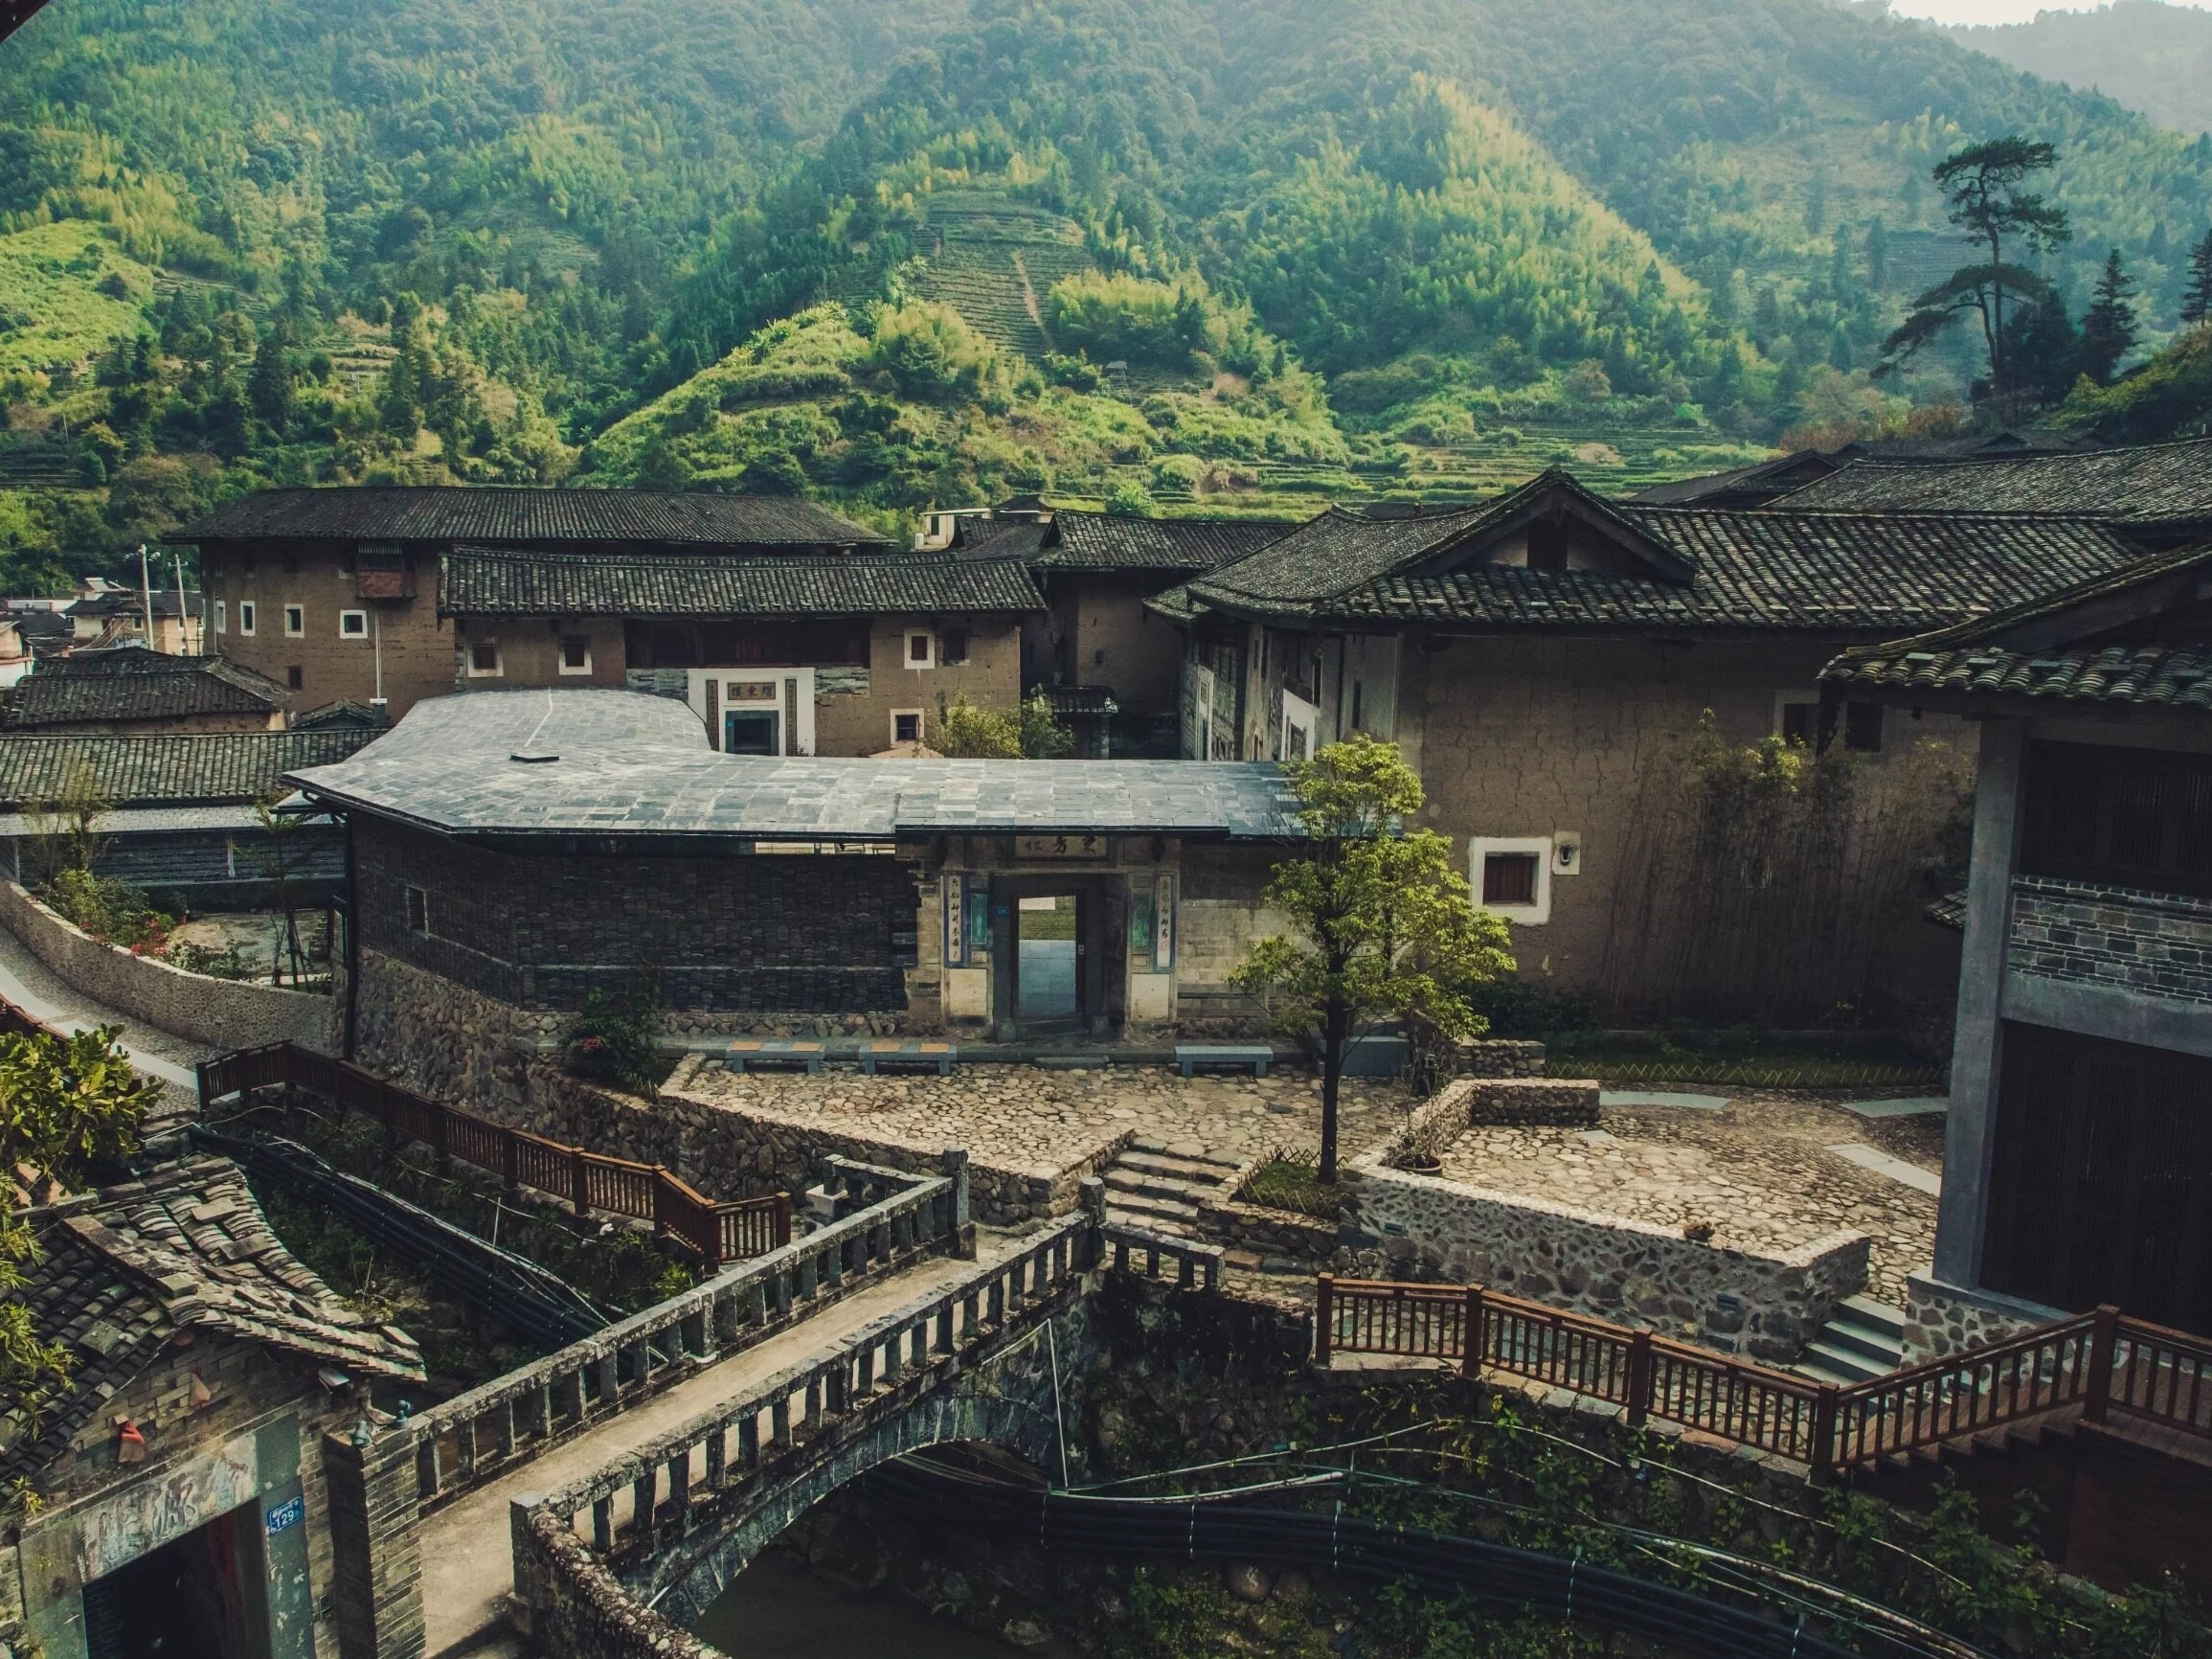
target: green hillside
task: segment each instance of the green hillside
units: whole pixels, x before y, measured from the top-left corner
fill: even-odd
[[[2144,290],[2148,351],[2172,337],[2186,249],[2211,221],[2212,142],[2159,129],[2106,99],[2036,80],[1928,30],[1810,0],[56,0],[0,51],[0,544],[30,565],[93,567],[219,494],[276,481],[581,479],[815,490],[890,522],[1013,486],[1187,510],[1278,510],[1363,492],[1470,493],[1565,463],[1615,489],[1756,456],[1791,426],[1900,419],[1907,400],[1957,397],[1975,367],[1966,337],[1881,388],[1866,374],[1909,294],[1956,260],[1926,170],[1965,139],[2018,130],[2059,147],[2055,187],[2078,233],[2045,271],[2079,306],[2107,249],[2117,245]]]

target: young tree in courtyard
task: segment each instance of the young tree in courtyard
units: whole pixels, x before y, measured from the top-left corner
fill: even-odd
[[[2051,290],[2041,276],[2006,257],[2008,239],[2017,252],[2048,251],[2071,239],[2065,211],[2023,187],[2030,175],[2052,169],[2058,157],[2052,146],[2013,135],[1967,147],[1935,165],[1931,176],[1944,194],[1948,218],[1989,251],[1987,259],[1964,266],[1913,301],[1910,313],[1884,343],[1880,374],[1886,373],[1970,314],[1979,320],[1989,356],[1991,398],[2002,409],[2016,388],[2007,351],[2006,300],[2029,305],[2048,300]]]
[[[1319,1040],[1322,1058],[1322,1124],[1319,1178],[1332,1184],[1337,1176],[1339,1096],[1345,1049],[1356,1029],[1385,1015],[1420,1023],[1447,1037],[1478,1034],[1487,1024],[1468,1001],[1474,987],[1513,969],[1504,920],[1474,904],[1467,881],[1454,868],[1449,841],[1433,831],[1404,829],[1425,801],[1419,779],[1392,745],[1361,734],[1323,748],[1310,761],[1286,765],[1303,835],[1303,852],[1275,866],[1264,895],[1267,904],[1292,919],[1299,937],[1275,937],[1256,943],[1233,977],[1237,987],[1263,999],[1284,1033]]]

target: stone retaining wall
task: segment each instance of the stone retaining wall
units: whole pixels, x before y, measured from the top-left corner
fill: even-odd
[[[1381,1152],[1369,1152],[1347,1166],[1346,1244],[1336,1253],[1335,1269],[1345,1276],[1480,1284],[1503,1292],[1775,1362],[1793,1361],[1829,1317],[1834,1304],[1865,1284],[1870,1240],[1856,1231],[1839,1232],[1774,1257],[1698,1243],[1656,1225],[1388,1169]]]
[[[323,1053],[334,1052],[332,1025],[333,997],[192,973],[100,942],[33,898],[20,884],[0,882],[0,922],[50,969],[88,998],[165,1032],[223,1049],[254,1047],[287,1040]]]
[[[1991,1293],[1972,1291],[1915,1273],[1907,1275],[1905,1342],[1906,1363],[1913,1364],[1985,1346],[2065,1316],[2061,1310],[2039,1307]]]
[[[1469,1094],[1467,1118],[1461,1125],[1595,1126],[1600,1115],[1600,1084],[1594,1079],[1525,1078],[1515,1079],[1478,1079]]]
[[[1536,1078],[1544,1075],[1546,1062],[1546,1052],[1544,1042],[1526,1039],[1478,1038],[1460,1045],[1460,1068],[1463,1075],[1481,1078]]]

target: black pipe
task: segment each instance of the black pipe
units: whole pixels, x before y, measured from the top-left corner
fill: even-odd
[[[937,1470],[914,1458],[884,1465],[868,1477],[870,1490],[929,1524],[1011,1535],[1049,1548],[1196,1560],[1264,1560],[1387,1581],[1411,1580],[1433,1591],[1464,1593],[1492,1605],[1530,1610],[1644,1639],[1709,1659],[1853,1659],[1849,1650],[1794,1623],[1613,1569],[1479,1539],[1387,1525],[1358,1515],[1259,1508],[1200,1496],[1187,1503],[1135,1502],[1031,1489]]]

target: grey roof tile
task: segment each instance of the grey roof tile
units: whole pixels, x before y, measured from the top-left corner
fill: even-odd
[[[102,797],[118,808],[246,804],[282,793],[282,780],[287,771],[340,761],[378,735],[375,729],[127,736],[0,734],[0,807],[57,799],[75,772],[82,771]]]
[[[922,557],[738,559],[676,557],[620,558],[589,554],[513,552],[465,548],[443,557],[439,607],[443,615],[804,616],[962,612],[1000,613],[1042,610],[1043,602],[1019,560],[972,561]]]
[[[46,658],[15,687],[9,707],[9,724],[19,728],[90,721],[146,720],[230,713],[266,716],[282,708],[289,693],[275,680],[220,656],[172,656],[133,646]]]
[[[1862,460],[1780,499],[1777,505],[1794,511],[2005,511],[2088,515],[2137,526],[2212,521],[2212,437],[2161,444],[2065,453],[2043,453],[1938,464]]]
[[[900,835],[970,828],[1007,832],[1147,832],[1240,838],[1282,835],[1287,800],[1278,770],[1272,765],[1165,761],[869,760],[741,758],[713,752],[695,715],[670,699],[601,689],[465,693],[419,702],[392,733],[339,765],[301,771],[292,780],[313,796],[456,833],[508,834],[624,831],[778,840],[889,841]],[[519,762],[516,753],[558,758]]]

